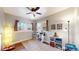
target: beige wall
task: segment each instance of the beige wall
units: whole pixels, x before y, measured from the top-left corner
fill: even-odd
[[[79,35],[78,37],[79,33],[79,26],[78,28],[79,24],[78,26],[79,22],[78,24],[79,20],[75,18],[79,18],[77,16],[78,11],[79,13],[78,8],[69,8],[65,10],[64,10],[53,15],[52,15],[40,20],[41,21],[36,21],[39,22],[40,22],[44,20],[48,20],[49,31],[52,32],[53,35],[55,31],[56,32],[57,32],[60,38],[61,37],[63,40],[63,45],[64,47],[65,43],[68,43],[68,33],[67,28],[68,30],[68,24],[67,22],[69,19],[70,23],[70,29],[69,27],[70,31],[70,35],[69,40],[70,38],[70,43],[75,43],[78,47],[79,45],[79,40],[78,39]],[[62,23],[63,25],[63,29],[61,30],[51,30],[51,25],[54,24],[59,24],[57,23]]]
[[[75,29],[75,43],[79,48],[79,8],[76,8],[76,18]]]
[[[61,37],[63,40],[63,45],[64,47],[65,43],[68,43],[68,30],[67,32],[68,28],[68,24],[67,22],[68,20],[73,20],[73,21],[71,21],[70,22],[70,36],[69,34],[70,43],[73,43],[74,37],[75,39],[74,33],[74,29],[73,25],[74,23],[72,22],[74,22],[74,8],[70,8],[68,9],[63,11],[55,14],[55,15],[52,16],[52,15],[47,19],[49,19],[48,23],[49,21],[49,29],[54,35],[54,32],[57,32],[60,38]],[[58,24],[61,23],[63,28],[61,29],[63,30],[51,30],[51,25],[54,24]]]
[[[12,25],[14,25],[15,20],[24,21],[27,23],[31,23],[32,21],[25,18],[16,16],[9,14],[5,13],[6,24],[7,23],[8,23]]]
[[[32,31],[26,31],[28,30],[24,31],[26,30],[22,31],[16,31],[14,32],[15,36],[13,37],[15,38],[14,43],[16,43],[22,41],[27,40],[32,38]],[[5,25],[8,24],[12,25],[13,26],[14,26],[15,20],[24,21],[27,23],[31,23],[32,21],[29,20],[24,18],[12,15],[8,14],[5,13],[5,17],[6,21]]]
[[[5,22],[5,16],[2,8],[0,8],[0,33],[2,33],[2,28]]]
[[[1,49],[1,38],[2,40],[1,35],[2,35],[1,32],[2,34],[3,25],[5,22],[5,18],[4,13],[2,8],[0,8],[0,51]]]

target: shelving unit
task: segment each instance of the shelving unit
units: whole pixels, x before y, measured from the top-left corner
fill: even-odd
[[[59,49],[62,49],[62,38],[53,37],[55,38],[51,37],[50,40],[50,46],[55,47]]]

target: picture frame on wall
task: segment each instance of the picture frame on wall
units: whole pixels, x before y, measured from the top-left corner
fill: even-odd
[[[62,30],[62,24],[60,23],[61,24],[57,24],[57,30]]]
[[[54,24],[51,25],[51,30],[56,30],[56,25]]]

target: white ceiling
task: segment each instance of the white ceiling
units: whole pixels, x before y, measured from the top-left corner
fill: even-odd
[[[34,20],[38,19],[49,16],[56,13],[65,9],[67,9],[67,7],[39,7],[41,8],[37,11],[43,14],[41,15],[36,15],[34,18],[32,14],[27,15],[26,13],[30,12],[27,8],[23,7],[3,7],[4,12],[7,13],[17,16],[23,17],[29,19]]]

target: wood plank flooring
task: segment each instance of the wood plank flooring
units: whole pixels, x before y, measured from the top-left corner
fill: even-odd
[[[37,40],[32,39],[27,41],[26,41],[16,44],[16,48],[11,51],[62,51],[60,49],[54,48],[48,45],[41,42]]]

